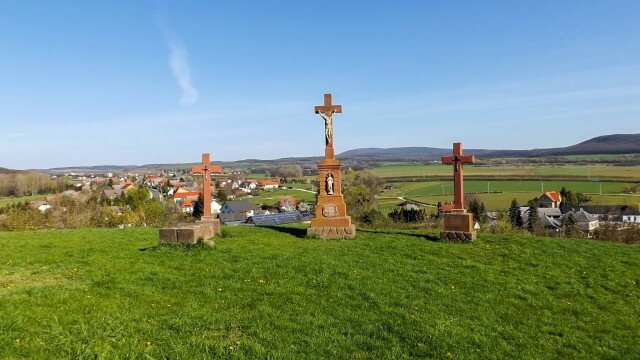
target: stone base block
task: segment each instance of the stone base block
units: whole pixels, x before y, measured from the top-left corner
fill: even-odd
[[[474,227],[473,215],[469,213],[459,212],[461,213],[449,213],[444,216],[441,229],[444,233],[446,231],[463,232],[473,232],[474,230],[473,225]]]
[[[159,230],[160,242],[167,244],[196,244],[200,238],[205,244],[213,245],[212,237],[221,235],[220,224],[219,220],[208,220],[206,221],[199,221],[193,224],[182,224],[169,228],[163,228]]]
[[[347,227],[311,227],[307,229],[307,236],[312,236],[321,238],[326,240],[339,239],[353,239],[356,234],[356,225],[352,225]]]
[[[460,231],[450,231],[442,230],[440,233],[440,237],[441,241],[451,242],[458,243],[468,243],[477,239],[477,233],[474,231],[470,232]]]

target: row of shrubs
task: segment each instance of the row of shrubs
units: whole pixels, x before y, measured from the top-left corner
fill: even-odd
[[[184,214],[173,203],[160,203],[154,200],[148,199],[148,193],[145,189],[144,197],[141,196],[142,192],[133,191],[128,194],[121,206],[100,205],[96,196],[87,194],[77,197],[57,196],[48,203],[53,207],[43,212],[30,206],[28,202],[14,204],[0,209],[0,230],[5,231],[60,229],[68,229],[92,227],[150,226],[159,227],[170,225],[182,221],[191,221],[191,217]]]

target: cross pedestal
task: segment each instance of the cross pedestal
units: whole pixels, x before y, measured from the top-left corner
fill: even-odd
[[[202,196],[203,200],[203,214],[201,219],[192,224],[179,224],[173,227],[163,228],[159,230],[160,242],[167,244],[196,244],[199,240],[207,244],[212,245],[213,243],[212,238],[221,235],[221,228],[220,221],[212,216],[211,211],[211,173],[221,173],[221,166],[210,165],[210,155],[206,153],[202,155],[202,164],[192,167],[191,172],[194,174],[201,174],[203,178],[202,184],[203,190]]]
[[[440,235],[441,240],[456,242],[469,242],[475,240],[477,236],[474,226],[473,215],[466,212],[464,204],[463,168],[463,164],[475,163],[475,156],[471,156],[463,155],[461,143],[453,143],[453,155],[442,157],[442,164],[453,164],[454,170],[454,204],[452,212],[445,214],[442,223]]]
[[[347,213],[341,187],[341,165],[339,161],[335,159],[333,143],[333,114],[342,112],[342,105],[333,105],[331,99],[331,94],[324,94],[324,105],[314,107],[315,113],[321,115],[325,121],[325,159],[320,162],[318,166],[319,176],[319,192],[317,202],[315,209],[315,218],[311,221],[311,225],[307,232],[307,236],[316,236],[325,239],[350,239],[356,236],[356,228]]]

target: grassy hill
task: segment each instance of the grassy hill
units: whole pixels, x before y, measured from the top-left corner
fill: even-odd
[[[294,358],[631,358],[640,353],[640,247],[591,241],[483,235],[472,245],[456,245],[433,242],[434,236],[420,231],[360,231],[357,240],[329,242],[302,238],[304,228],[277,228],[226,228],[213,248],[156,247],[156,229],[99,229],[14,233],[0,233],[0,358],[201,358],[205,357]]]

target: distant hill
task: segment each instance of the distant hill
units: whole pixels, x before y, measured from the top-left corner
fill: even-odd
[[[19,172],[20,171],[8,169],[6,168],[0,167],[0,174],[11,174]]]
[[[338,159],[345,160],[351,159],[358,160],[379,160],[383,161],[400,160],[434,160],[451,153],[451,149],[427,147],[399,147],[397,148],[366,148],[350,150],[337,155]],[[482,156],[494,152],[494,150],[472,149],[464,149],[465,152],[478,156]]]
[[[596,137],[572,146],[557,148],[522,150],[464,149],[466,153],[482,158],[504,158],[557,156],[603,154],[640,154],[640,134],[616,134]],[[438,160],[443,156],[451,153],[451,148],[417,147],[398,147],[394,148],[363,148],[346,151],[336,156],[342,160],[365,161],[429,161]],[[151,171],[158,169],[188,169],[192,163],[177,164],[116,165],[85,166],[52,168],[44,171],[55,172],[90,172]],[[214,162],[225,167],[232,167],[250,165],[279,166],[290,164],[306,164],[314,166],[322,157],[292,157],[269,160],[250,159],[226,162]],[[5,169],[5,171],[14,171]]]
[[[616,134],[596,137],[572,146],[557,148],[522,150],[498,150],[476,149],[465,149],[465,152],[484,158],[511,157],[533,157],[556,156],[601,154],[629,154],[640,153],[640,134]],[[436,160],[443,156],[451,153],[451,149],[424,147],[399,147],[397,148],[366,148],[350,150],[336,156],[344,160],[350,159],[363,160]]]

